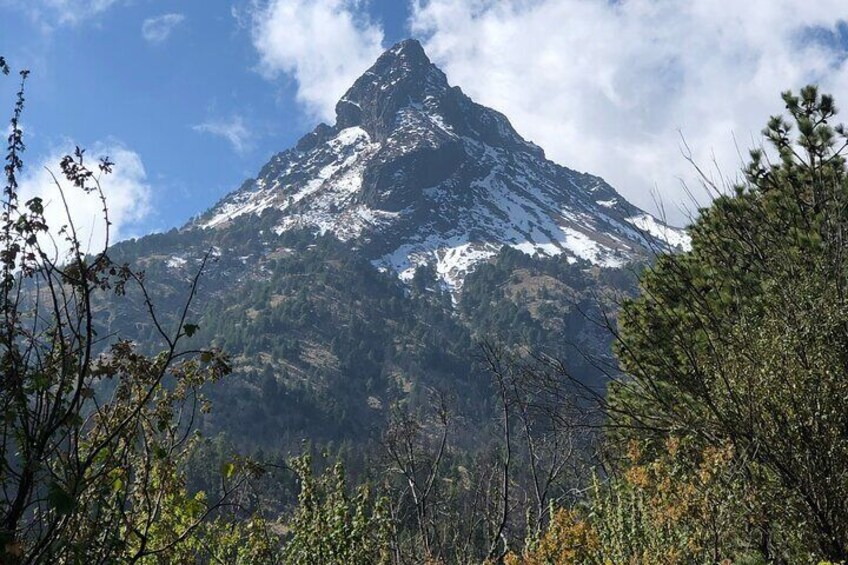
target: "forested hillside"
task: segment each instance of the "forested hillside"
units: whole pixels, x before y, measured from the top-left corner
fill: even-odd
[[[174,312],[187,282],[208,251],[212,259],[200,284],[192,319],[199,326],[192,343],[211,343],[230,354],[236,374],[208,392],[219,406],[203,423],[207,436],[225,432],[245,445],[286,451],[297,447],[301,440],[369,442],[383,429],[390,406],[400,400],[418,407],[434,390],[455,396],[467,418],[479,422],[490,408],[486,394],[491,385],[483,367],[480,341],[491,339],[515,346],[533,344],[536,350],[565,360],[573,375],[602,393],[609,368],[611,339],[603,327],[604,315],[612,316],[617,304],[633,289],[633,269],[599,269],[586,262],[570,263],[561,258],[534,258],[510,249],[468,276],[461,294],[453,295],[442,287],[430,267],[420,267],[407,286],[390,273],[380,273],[360,254],[332,236],[317,237],[309,232],[287,232],[278,236],[250,221],[224,232],[192,230],[155,235],[114,246],[111,252],[112,259],[144,267],[146,284],[155,289],[157,305],[165,312]],[[155,327],[137,325],[143,318],[144,302],[130,291],[104,317],[104,332],[130,336],[142,343],[156,343]]]

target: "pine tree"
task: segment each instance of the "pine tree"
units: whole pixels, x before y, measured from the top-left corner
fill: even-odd
[[[843,154],[848,139],[842,126],[831,125],[836,113],[833,99],[809,85],[797,96],[789,92],[782,95],[792,121],[773,116],[764,132],[771,149],[753,151],[742,182],[703,211],[690,230],[693,250],[684,254],[663,256],[641,278],[641,296],[625,305],[621,313],[617,354],[630,378],[612,387],[610,412],[614,425],[625,426],[624,439],[647,440],[658,449],[672,435],[705,447],[729,445],[735,455],[734,468],[747,482],[746,498],[738,501],[738,512],[750,519],[750,532],[740,532],[741,544],[756,547],[765,558],[847,560],[848,554],[848,412],[845,401],[848,396],[848,267],[845,260],[848,231],[848,172]]]

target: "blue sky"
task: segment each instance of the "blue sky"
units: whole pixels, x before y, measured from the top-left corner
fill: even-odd
[[[151,211],[135,229],[141,232],[178,226],[216,202],[219,198],[256,173],[271,155],[288,147],[315,125],[314,116],[305,113],[295,100],[296,84],[284,78],[269,82],[257,71],[258,55],[251,42],[251,29],[232,14],[246,6],[218,0],[139,1],[106,9],[79,22],[57,23],[61,16],[48,12],[38,15],[0,2],[0,51],[15,68],[30,68],[24,123],[27,131],[27,164],[32,167],[40,165],[46,156],[72,145],[68,141],[91,147],[100,144],[125,146],[141,157],[151,191]],[[387,42],[404,35],[407,5],[391,0],[382,0],[372,5],[385,17]],[[144,37],[142,31],[145,20],[166,14],[180,14],[182,18],[165,37]],[[245,135],[238,148],[224,137],[207,131],[217,124],[231,125],[241,119]],[[14,80],[1,81],[5,113],[11,110]]]
[[[24,124],[27,136],[28,190],[38,194],[46,177],[39,171],[75,143],[121,157],[109,197],[117,211],[119,238],[179,226],[256,173],[272,154],[287,148],[319,121],[332,121],[332,104],[383,49],[410,35],[421,39],[432,59],[472,97],[507,114],[522,134],[544,147],[551,158],[570,167],[604,176],[631,201],[655,213],[660,199],[670,220],[681,223],[693,205],[682,196],[681,180],[697,190],[698,181],[680,154],[682,133],[700,163],[715,164],[715,180],[731,177],[740,164],[735,144],[745,147],[758,143],[758,132],[770,114],[781,110],[779,91],[817,81],[848,106],[848,66],[846,62],[848,3],[843,0],[747,0],[497,0],[0,0],[0,51],[15,68],[31,68]],[[11,109],[14,80],[0,80],[2,108]]]

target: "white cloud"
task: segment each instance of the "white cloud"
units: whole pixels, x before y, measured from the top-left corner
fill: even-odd
[[[383,32],[380,26],[372,22],[361,8],[360,0],[269,0],[254,7],[252,26],[253,43],[260,56],[260,69],[266,77],[273,78],[284,72],[294,78],[298,84],[297,98],[312,116],[327,120],[333,119],[335,104],[356,79],[368,68],[382,51]]]
[[[226,139],[237,153],[242,154],[248,151],[251,147],[251,133],[245,124],[243,118],[237,114],[228,119],[216,119],[210,120],[192,127],[194,131],[211,134]]]
[[[450,77],[476,100],[506,113],[520,132],[545,148],[552,159],[568,166],[603,176],[637,205],[654,210],[651,193],[655,186],[672,220],[684,220],[676,205],[686,201],[678,179],[694,180],[694,172],[681,156],[681,132],[698,161],[710,168],[713,158],[726,175],[734,176],[740,165],[734,134],[743,153],[755,142],[769,115],[783,110],[779,92],[816,81],[848,106],[848,63],[835,42],[809,41],[809,29],[822,28],[836,33],[838,22],[848,19],[848,3],[841,0],[622,0],[413,0],[412,32],[422,37],[429,55]]]
[[[145,19],[142,25],[142,35],[144,39],[150,43],[161,43],[166,41],[176,27],[185,20],[185,15],[178,13],[170,13]]]
[[[67,143],[67,147],[53,152],[41,161],[38,166],[27,168],[21,182],[19,197],[22,203],[37,196],[43,199],[46,220],[60,253],[65,254],[70,248],[58,231],[61,226],[68,224],[68,218],[63,205],[61,194],[54,181],[51,172],[60,182],[70,210],[70,214],[84,250],[95,252],[101,250],[106,240],[106,226],[102,212],[102,204],[97,193],[87,193],[71,185],[63,178],[59,165],[61,158],[75,147],[72,143]],[[137,153],[117,143],[98,143],[85,153],[85,165],[99,174],[98,157],[108,156],[115,164],[112,174],[100,175],[100,181],[106,199],[111,225],[109,229],[109,241],[113,243],[134,235],[140,231],[141,223],[151,212],[151,190],[141,158]]]
[[[48,31],[56,27],[67,25],[73,26],[96,17],[105,12],[112,7],[119,4],[125,3],[125,0],[0,0],[0,6],[8,6],[23,10]]]

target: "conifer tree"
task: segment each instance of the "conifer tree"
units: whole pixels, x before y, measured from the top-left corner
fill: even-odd
[[[755,547],[765,558],[796,562],[814,557],[840,562],[848,559],[848,345],[848,246],[848,172],[843,154],[848,142],[843,126],[832,124],[837,112],[833,98],[808,85],[797,96],[788,91],[782,95],[791,120],[772,116],[764,133],[770,148],[754,150],[741,182],[714,200],[690,229],[692,248],[688,253],[662,256],[642,277],[640,297],[626,303],[621,313],[617,352],[628,378],[612,387],[610,412],[614,428],[627,430],[623,439],[644,441],[659,452],[671,436],[706,448],[727,446],[733,453],[733,475],[745,479],[744,497],[736,502],[738,513],[747,517],[748,531],[739,532],[741,546]]]

